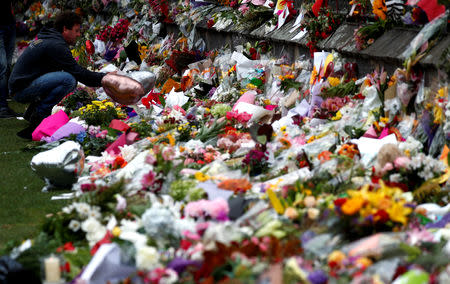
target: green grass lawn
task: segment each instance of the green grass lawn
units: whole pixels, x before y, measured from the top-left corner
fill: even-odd
[[[27,126],[27,121],[12,118],[0,119],[0,227],[0,250],[9,240],[21,240],[32,237],[38,233],[40,229],[40,224],[47,214],[56,212],[68,202],[66,201],[54,201],[50,200],[52,195],[58,195],[66,191],[53,191],[49,193],[41,192],[45,184],[31,169],[30,164],[31,158],[39,152],[37,151],[23,150],[30,142],[17,137],[15,133]],[[10,102],[10,107],[18,112],[24,112],[26,106],[14,102]]]

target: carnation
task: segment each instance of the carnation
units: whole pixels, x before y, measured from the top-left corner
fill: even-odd
[[[227,112],[231,110],[231,106],[230,106],[226,104],[215,104],[211,109],[211,114],[216,118],[222,117],[226,115]]]
[[[151,270],[155,268],[159,265],[159,254],[156,248],[144,245],[143,245],[136,248],[136,264],[138,269],[147,270]]]

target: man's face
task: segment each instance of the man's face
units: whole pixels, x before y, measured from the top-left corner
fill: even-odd
[[[63,34],[62,32],[63,37],[68,44],[70,45],[74,45],[79,37],[81,36],[80,27],[80,25],[79,24],[75,24],[72,28],[73,29],[67,29],[65,26],[63,29]]]

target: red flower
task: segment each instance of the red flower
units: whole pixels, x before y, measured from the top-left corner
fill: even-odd
[[[192,244],[190,241],[186,240],[181,240],[180,244],[180,248],[183,248],[181,249],[186,250],[190,248]]]
[[[389,216],[387,212],[386,211],[381,209],[382,210],[379,210],[375,213],[374,218],[375,222],[384,223],[388,221],[389,220]]]
[[[347,198],[339,198],[334,201],[334,205],[339,207],[343,205],[347,200]]]
[[[59,253],[65,251],[74,251],[75,249],[75,248],[72,243],[73,242],[68,242],[64,244],[64,245],[57,248],[56,251],[57,252]]]

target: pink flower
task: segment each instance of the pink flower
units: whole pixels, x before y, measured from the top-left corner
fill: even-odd
[[[239,113],[237,117],[238,122],[242,123],[246,123],[251,119],[252,115],[245,112],[241,112],[243,113]]]
[[[231,120],[237,118],[237,112],[232,111],[228,111],[230,112],[227,112],[226,116],[227,120]]]
[[[118,194],[115,195],[117,202],[116,207],[116,211],[120,212],[126,209],[127,203],[125,198]]]
[[[145,159],[145,161],[147,164],[154,165],[156,162],[157,161],[155,156],[151,154],[148,154]]]
[[[248,6],[244,4],[245,5],[241,5],[238,9],[242,14],[245,14],[249,9],[249,7]]]
[[[401,156],[403,157],[399,157],[395,159],[394,164],[396,168],[406,168],[407,166],[411,161],[408,157],[407,157]]]
[[[105,139],[107,134],[108,134],[108,131],[106,130],[104,130],[100,132],[95,135],[95,137]]]
[[[154,184],[155,180],[155,176],[156,176],[154,172],[150,170],[147,174],[144,175],[141,181],[143,187],[146,188],[150,187]]]
[[[175,157],[175,152],[173,148],[174,147],[168,147],[164,148],[164,149],[162,153],[162,156],[165,161],[170,161],[174,159]]]

